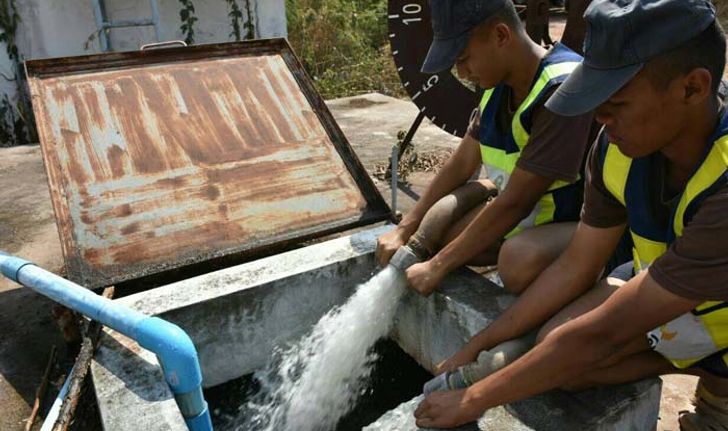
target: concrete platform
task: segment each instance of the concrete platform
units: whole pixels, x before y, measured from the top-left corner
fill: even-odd
[[[391,227],[384,226],[200,276],[123,298],[117,302],[176,323],[189,334],[198,349],[205,387],[211,387],[253,372],[267,364],[274,347],[294,342],[308,331],[331,307],[343,303],[358,284],[366,281],[377,268],[373,256],[377,237]],[[426,299],[410,291],[398,307],[391,337],[422,366],[432,372],[436,364],[454,353],[466,340],[492,321],[513,301],[513,297],[472,270],[463,269],[448,276],[439,290]],[[555,391],[508,406],[489,410],[481,420],[481,429],[562,431],[603,430],[646,430],[655,426],[659,410],[660,380],[652,379],[636,383],[573,394]],[[127,338],[107,329],[91,369],[104,429],[117,431],[158,431],[179,429],[181,417],[154,356]],[[411,416],[409,423],[396,429],[403,431],[416,429]]]

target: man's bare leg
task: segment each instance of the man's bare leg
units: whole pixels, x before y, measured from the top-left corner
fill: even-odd
[[[538,276],[542,272],[561,255],[569,243],[577,227],[577,222],[562,222],[543,225],[527,229],[505,241],[500,250],[498,258],[498,271],[505,288],[515,294],[519,294],[529,286]]]
[[[594,309],[600,305],[626,281],[620,279],[611,277],[607,277],[600,281],[590,290],[565,307],[544,324],[537,336],[537,343],[539,343],[549,334],[565,323]]]
[[[695,399],[696,412],[682,412],[679,419],[682,431],[728,431],[728,379],[721,378],[699,368],[677,369],[660,354],[649,349],[645,339],[635,340],[641,342],[646,350],[623,357],[606,366],[592,370],[562,387],[566,391],[578,391],[598,386],[605,386],[632,382],[646,378],[655,377],[666,374],[686,374],[695,375],[700,377],[698,388]]]
[[[695,375],[700,377],[698,393],[696,395],[697,413],[688,413],[680,417],[680,421],[684,431],[728,431],[728,379],[719,377],[700,368],[677,369],[660,354],[650,349],[646,337],[638,337],[621,350],[603,361],[590,371],[569,382],[562,389],[573,391],[586,389],[591,387],[617,384],[635,381],[645,378],[674,373]],[[547,322],[538,334],[537,342],[541,341],[560,326],[568,321],[592,310],[601,304],[625,282],[616,278],[608,277],[598,283],[596,287],[572,303]],[[706,391],[712,395],[707,395],[701,392],[700,386]],[[711,400],[700,400],[707,397]]]
[[[665,374],[680,373],[680,371],[673,367],[671,363],[658,353],[651,350],[645,350],[645,351],[622,357],[618,360],[613,360],[611,365],[602,366],[580,376],[567,384],[562,386],[561,389],[573,392],[588,389],[593,387],[614,385],[632,382],[647,378],[659,376]],[[686,371],[684,373],[691,374]]]
[[[470,210],[453,225],[452,225],[443,238],[443,243],[439,246],[440,249],[454,240],[472,221],[489,202],[482,202]],[[496,264],[501,245],[501,241],[499,241],[472,259],[468,264],[478,266],[487,266]]]
[[[650,349],[645,335],[632,341],[619,351],[604,360],[588,373],[572,381],[563,388],[569,390],[579,390],[598,385],[605,385],[621,383],[669,372],[673,370],[672,365],[660,355]],[[617,278],[607,277],[599,282],[589,291],[567,306],[554,316],[542,327],[537,336],[537,343],[541,342],[565,323],[591,311],[600,305],[626,281]]]
[[[500,276],[506,289],[513,293],[519,294],[547,267],[565,250],[577,226],[577,222],[562,222],[549,224],[527,229],[502,243],[494,244],[471,260],[468,264],[479,266],[493,265],[497,263]],[[473,208],[450,228],[444,237],[442,248],[458,236],[488,203],[484,202]]]

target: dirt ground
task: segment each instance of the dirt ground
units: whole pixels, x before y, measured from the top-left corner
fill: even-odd
[[[58,357],[65,357],[64,342],[54,326],[51,314],[52,302],[26,289],[19,289],[4,277],[0,277],[0,370],[0,403],[2,410],[0,417],[0,429],[9,431],[22,429],[24,419],[28,417],[35,395],[46,365],[51,347],[54,343],[60,349]],[[60,271],[63,265],[58,237],[55,226],[45,174],[38,146],[0,148],[0,249],[19,256],[24,256],[53,271]],[[61,374],[60,368],[53,371],[56,378]],[[57,392],[56,388],[52,386],[50,392]]]

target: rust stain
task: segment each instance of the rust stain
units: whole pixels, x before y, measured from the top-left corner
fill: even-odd
[[[119,89],[113,89],[111,112],[126,139],[127,149],[136,172],[143,174],[163,171],[166,167],[165,157],[156,144],[159,140],[159,136],[151,134],[146,123],[147,119],[141,115],[136,115],[145,109],[145,100],[140,82],[127,76],[123,76],[116,80],[115,84]],[[131,112],[130,108],[136,111],[135,115]]]
[[[125,153],[118,145],[113,145],[108,151],[108,160],[111,170],[113,178],[118,178],[124,176],[124,170],[123,165]]]
[[[156,185],[163,188],[176,188],[183,187],[187,183],[185,179],[181,177],[173,177],[171,178],[162,178],[156,181],[155,184]]]
[[[65,256],[76,256],[72,267],[85,274],[103,274],[103,279],[113,281],[134,278],[137,273],[173,267],[211,255],[274,246],[277,236],[299,232],[328,231],[371,214],[386,216],[386,207],[364,172],[351,172],[347,165],[359,166],[358,159],[344,163],[337,148],[348,145],[343,137],[320,121],[334,122],[302,74],[283,41],[192,47],[184,51],[164,50],[153,53],[112,54],[51,61],[29,61],[29,77],[52,190],[70,190],[66,197],[52,196],[57,210]],[[104,61],[111,61],[114,67],[106,67]],[[93,278],[85,283],[95,286]]]
[[[98,260],[101,256],[102,255],[102,251],[97,249],[89,249],[84,251],[84,258],[89,261],[94,261]]]
[[[216,187],[214,185],[210,185],[205,188],[204,194],[206,198],[210,200],[216,200],[219,196],[220,198],[220,190]]]
[[[121,233],[124,235],[130,235],[139,231],[140,227],[140,223],[136,222],[135,222],[126,226],[121,229]]]
[[[130,216],[133,212],[133,211],[130,204],[124,204],[114,209],[112,213],[111,214],[116,217],[126,217]]]
[[[67,161],[66,171],[73,183],[80,184],[86,184],[88,181],[88,174],[92,173],[87,171],[80,162],[79,147],[78,138],[78,134],[68,130],[61,130],[62,138],[70,144],[64,150]]]

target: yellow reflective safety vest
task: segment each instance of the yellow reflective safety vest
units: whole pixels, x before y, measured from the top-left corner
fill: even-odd
[[[533,109],[554,87],[562,83],[582,60],[581,56],[562,44],[557,44],[542,60],[529,93],[515,112],[509,130],[502,130],[497,123],[498,111],[502,97],[508,97],[507,87],[502,84],[485,91],[480,104],[481,119],[480,124],[480,146],[483,163],[489,178],[501,191],[505,188],[523,149],[527,145],[531,130]],[[526,228],[557,221],[578,221],[582,199],[583,183],[580,177],[573,183],[556,181],[542,197],[529,215],[520,222],[505,238],[511,237]]]
[[[600,138],[598,149],[604,184],[609,192],[627,209],[629,229],[633,240],[633,258],[635,274],[644,270],[668,249],[670,244],[681,235],[703,200],[728,182],[728,114],[724,113],[718,128],[714,133],[699,165],[693,173],[675,204],[666,226],[656,221],[649,193],[660,193],[659,188],[650,186],[651,165],[657,156],[653,155],[635,159],[623,155],[616,145],[607,142],[604,133]],[[709,301],[700,305],[690,312],[650,332],[647,337],[652,347],[679,368],[686,368],[706,357],[718,352],[723,353],[723,359],[728,365],[728,302]]]

